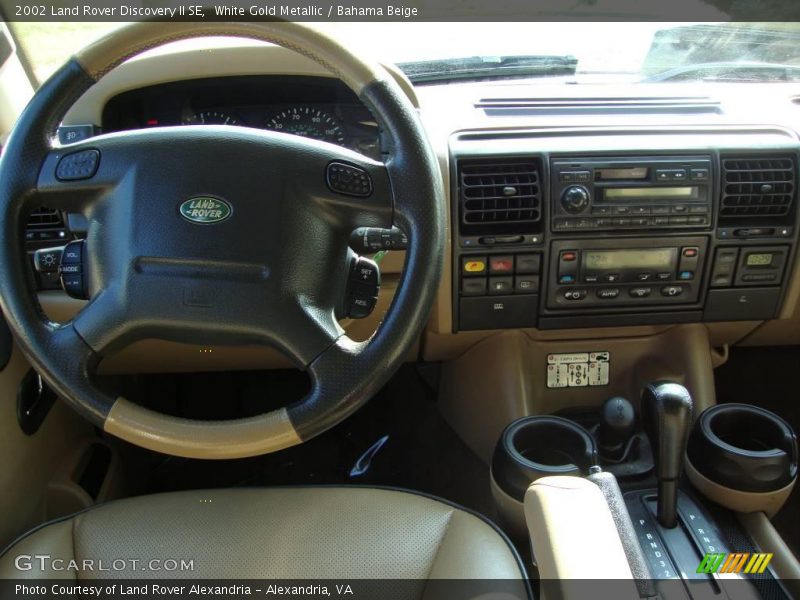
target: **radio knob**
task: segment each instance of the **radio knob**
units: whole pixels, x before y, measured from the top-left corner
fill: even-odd
[[[590,195],[588,191],[584,186],[574,185],[565,189],[561,198],[561,204],[564,210],[569,213],[580,213],[589,205]]]

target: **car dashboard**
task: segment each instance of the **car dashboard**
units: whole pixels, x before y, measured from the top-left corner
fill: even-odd
[[[426,331],[409,359],[451,360],[497,332],[512,330],[537,340],[603,338],[658,333],[680,324],[701,323],[713,344],[721,346],[751,339],[756,343],[797,343],[800,339],[800,276],[795,258],[797,241],[800,85],[788,84],[748,85],[620,84],[568,86],[526,81],[471,82],[413,87],[396,69],[388,68],[419,111],[441,167],[449,219],[444,273]],[[64,120],[61,139],[67,142],[103,132],[171,125],[214,123],[253,127],[315,137],[381,159],[383,139],[371,113],[343,84],[312,62],[281,48],[261,45],[208,50],[181,49],[124,63],[80,99]],[[145,348],[123,352],[111,371],[191,370],[288,366],[284,360],[255,349],[204,349],[155,341]],[[366,339],[378,325],[399,282],[405,253],[392,251],[382,260],[383,285],[377,308],[369,318],[341,324],[352,338]],[[28,231],[29,250],[83,235],[80,216],[51,214],[44,208]],[[40,281],[43,309],[63,321],[81,307],[76,301],[66,301],[54,281]],[[359,253],[381,250],[392,237],[374,231]]]

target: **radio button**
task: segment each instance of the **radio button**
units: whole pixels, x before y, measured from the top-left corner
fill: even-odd
[[[691,179],[695,181],[704,181],[708,180],[709,176],[709,170],[704,168],[700,169],[692,169],[690,173]]]
[[[683,294],[684,288],[680,285],[669,285],[661,288],[661,295],[668,297],[677,297]]]
[[[613,208],[616,214],[630,214],[631,210],[631,208],[627,206],[618,206]]]
[[[564,299],[572,301],[576,301],[583,300],[586,296],[588,292],[584,289],[572,289],[564,291],[563,295]]]
[[[658,226],[662,225],[666,225],[669,224],[669,217],[655,217],[654,220],[654,224]]]
[[[619,288],[603,288],[596,291],[596,296],[600,299],[614,299],[618,297],[620,293]]]
[[[676,181],[679,181],[686,180],[687,176],[687,173],[685,169],[681,169],[677,170],[672,171],[672,179]]]
[[[669,181],[671,178],[671,171],[669,170],[657,170],[656,173],[656,180],[659,181]]]
[[[655,215],[658,215],[669,214],[670,207],[668,206],[655,206],[651,207],[651,213]]]
[[[601,227],[606,228],[611,226],[612,224],[612,219],[606,218],[597,218],[599,219],[595,219],[595,227]]]
[[[590,209],[592,214],[603,215],[608,215],[613,213],[612,207],[608,206],[594,206]]]
[[[688,207],[685,205],[673,205],[671,208],[671,212],[674,213],[682,214],[688,212]]]
[[[704,216],[692,216],[688,217],[688,224],[692,224],[703,225],[707,224],[707,218]]]
[[[632,210],[633,214],[638,215],[647,215],[651,214],[651,210],[650,207],[646,206],[637,206],[632,208]]]
[[[612,220],[614,226],[622,226],[620,227],[630,226],[631,222],[631,218],[616,218]]]
[[[635,218],[631,220],[631,224],[635,226],[646,226],[651,224],[653,222],[648,218]]]
[[[503,295],[511,293],[513,289],[513,278],[509,276],[510,277],[490,277],[489,282],[489,295]]]
[[[670,217],[669,220],[669,224],[674,225],[687,224],[688,222],[688,217],[684,216],[680,216],[678,217]]]
[[[629,289],[629,296],[636,298],[642,298],[650,296],[652,292],[652,288],[648,287],[635,287]]]
[[[704,205],[690,205],[689,208],[689,213],[692,214],[696,214],[700,213],[704,214],[708,212],[708,206]]]

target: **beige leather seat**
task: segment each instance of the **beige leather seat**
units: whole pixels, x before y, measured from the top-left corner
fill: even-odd
[[[0,578],[92,578],[115,577],[158,578],[340,578],[354,579],[385,578],[411,580],[438,579],[519,579],[525,577],[517,555],[504,536],[481,518],[439,500],[407,492],[373,488],[309,487],[293,488],[239,489],[171,493],[118,500],[37,528],[10,546],[0,558]],[[126,561],[124,569],[119,561],[112,571],[40,569],[39,563],[24,572],[16,569],[17,556],[48,554],[53,559],[76,560],[79,565],[85,560]],[[194,570],[172,572],[139,570],[153,559],[193,560]]]

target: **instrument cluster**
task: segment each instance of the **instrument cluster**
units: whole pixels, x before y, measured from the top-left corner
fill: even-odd
[[[252,77],[228,77],[167,83],[126,92],[111,99],[104,108],[103,131],[114,131],[169,126],[211,124],[260,128],[298,135],[343,146],[379,160],[381,155],[378,125],[369,111],[346,86],[337,80],[323,77],[256,76]]]

